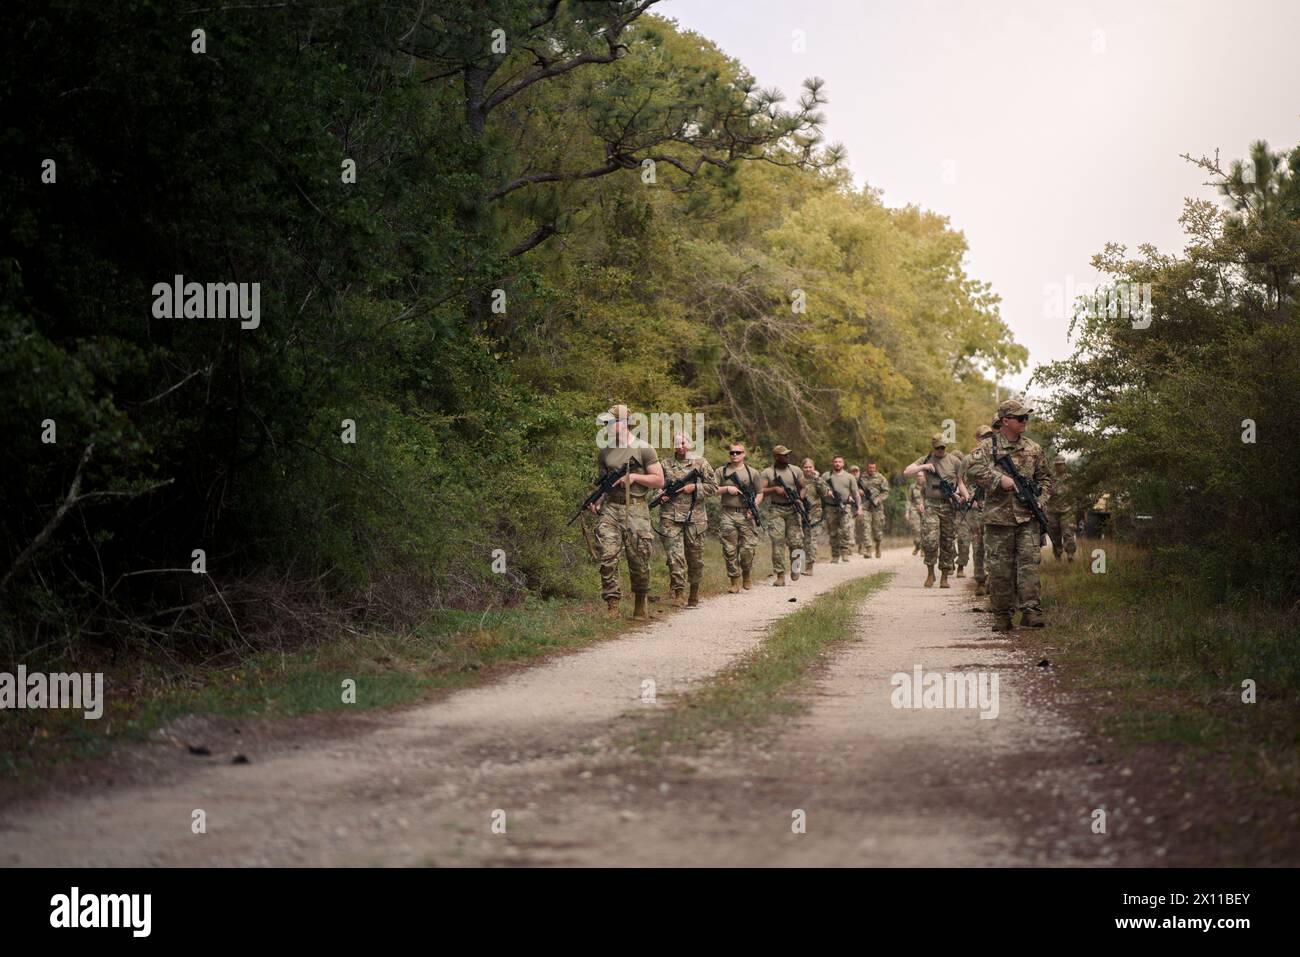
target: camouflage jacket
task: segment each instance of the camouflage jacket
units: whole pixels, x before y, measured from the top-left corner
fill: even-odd
[[[1069,479],[1068,473],[1064,476],[1057,475],[1053,469],[1051,493],[1044,505],[1045,512],[1054,513],[1065,513],[1074,511],[1074,505],[1070,498]]]
[[[704,498],[719,493],[715,471],[703,457],[690,457],[681,461],[674,455],[660,460],[664,470],[665,482],[673,481],[682,478],[693,468],[699,468],[704,475],[704,479],[696,479],[697,489],[695,494],[679,493],[661,507],[661,521],[686,522],[689,514],[691,525],[708,524],[707,511],[704,504]]]
[[[874,510],[883,506],[884,499],[890,489],[889,482],[884,475],[878,473],[874,476],[866,475],[862,476],[859,483],[864,495],[863,504],[865,508]],[[877,504],[873,505],[871,500],[875,500]]]
[[[1009,442],[999,433],[981,442],[969,459],[967,473],[972,483],[985,488],[984,523],[995,525],[1019,525],[1033,520],[1033,515],[1027,506],[1016,499],[1015,490],[1002,489],[1000,480],[1004,474],[994,463],[994,457],[1008,453],[1018,472],[1040,488],[1040,498],[1051,491],[1051,477],[1043,451],[1037,443],[1023,435],[1014,443]]]
[[[922,502],[924,497],[922,489],[913,482],[909,485],[908,492],[907,510],[911,513],[919,513],[918,505]]]
[[[805,475],[803,479],[804,483],[801,495],[807,505],[810,523],[815,523],[821,520],[823,508],[823,500],[829,493],[829,487],[820,474],[815,474],[811,479]]]

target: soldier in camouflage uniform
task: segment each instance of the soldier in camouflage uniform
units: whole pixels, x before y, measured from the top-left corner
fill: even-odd
[[[956,578],[966,578],[964,570],[970,559],[972,537],[970,519],[970,511],[966,509],[956,510],[954,523],[956,546]],[[961,464],[958,471],[964,484],[966,476],[967,456],[959,450],[954,450],[953,454],[958,456]]]
[[[809,526],[804,532],[804,549],[805,553],[804,574],[812,577],[817,554],[816,533],[823,516],[823,500],[829,493],[828,487],[816,470],[814,461],[810,458],[805,458],[802,463],[804,482],[802,494],[807,508],[809,519]]]
[[[758,540],[756,517],[749,512],[740,493],[741,485],[755,496],[761,491],[759,474],[745,463],[746,450],[743,443],[735,442],[729,444],[729,462],[714,473],[722,503],[720,533],[730,584],[728,592],[734,594],[751,587],[753,562]]]
[[[984,504],[982,500],[977,500],[968,514],[971,533],[971,542],[973,553],[974,576],[976,583],[976,595],[987,595],[984,526]],[[992,434],[994,430],[990,426],[982,425],[976,429],[976,446],[971,449],[967,456],[969,476],[969,462],[983,440]]]
[[[860,508],[854,517],[853,530],[854,553],[869,557],[869,546],[867,542],[867,518],[864,508]],[[850,467],[849,471],[853,478],[860,496],[862,495],[862,479],[860,467],[855,465]]]
[[[596,549],[608,617],[618,617],[621,592],[619,577],[619,552],[625,553],[635,600],[634,619],[649,620],[647,597],[650,586],[650,561],[654,538],[647,502],[647,491],[663,487],[665,474],[653,447],[632,435],[628,427],[628,409],[620,404],[611,408],[597,419],[606,428],[597,457],[597,465],[600,477],[619,470],[630,461],[632,466],[627,475],[615,488],[589,507],[599,515],[595,528]]]
[[[964,498],[968,495],[960,472],[963,460],[959,454],[947,454],[945,436],[936,432],[931,438],[931,453],[918,459],[904,470],[904,476],[925,474],[925,511],[923,517],[923,543],[928,574],[923,586],[930,587],[935,583],[934,568],[937,561],[941,574],[939,588],[950,588],[948,577],[955,565],[955,515],[953,503],[940,491],[939,482],[942,477],[956,488],[958,496]]]
[[[981,443],[972,457],[969,469],[971,480],[986,489],[985,522],[986,561],[995,632],[1012,629],[1012,616],[1018,607],[1022,613],[1021,626],[1043,627],[1046,623],[1042,616],[1039,573],[1041,530],[1030,509],[1016,498],[1014,481],[994,463],[1001,454],[1009,455],[1016,470],[1044,493],[1051,493],[1051,478],[1042,449],[1037,443],[1023,435],[1032,409],[1019,399],[1008,399],[999,405],[997,414],[1002,423],[1000,429]]]
[[[877,472],[877,462],[869,461],[867,465],[867,472],[860,482],[860,486],[863,496],[862,514],[866,517],[867,533],[870,539],[869,546],[874,543],[874,554],[876,558],[881,558],[881,546],[884,530],[884,502],[890,488],[887,478]],[[868,549],[866,557],[871,557],[871,553]]]
[[[914,543],[913,555],[917,554],[922,548],[922,525],[924,510],[924,475],[918,474],[915,481],[908,486],[908,504],[907,519]]]
[[[774,463],[760,473],[760,490],[757,500],[760,505],[766,498],[770,503],[768,514],[767,529],[771,541],[772,565],[775,576],[774,586],[785,586],[785,553],[789,552],[791,563],[790,580],[795,582],[799,576],[798,566],[795,562],[795,553],[803,547],[804,536],[801,515],[793,500],[801,495],[803,484],[802,470],[789,465],[790,450],[783,445],[773,447]]]
[[[845,470],[843,457],[837,455],[833,460],[832,469],[821,477],[827,488],[827,494],[823,501],[827,527],[832,549],[832,562],[848,563],[852,551],[851,536],[853,513],[859,494],[856,483],[851,473]]]
[[[1063,549],[1068,557],[1068,561],[1073,562],[1077,547],[1075,521],[1075,510],[1068,487],[1068,466],[1064,455],[1057,455],[1053,462],[1052,493],[1044,508],[1048,521],[1054,556],[1057,561],[1061,560]]]
[[[668,481],[680,480],[696,469],[699,473],[694,480],[682,486],[676,494],[659,505],[660,530],[666,554],[670,581],[671,602],[681,608],[683,590],[689,582],[689,595],[685,607],[698,607],[699,591],[703,573],[703,545],[708,523],[707,511],[703,499],[717,492],[714,470],[705,458],[690,455],[693,444],[687,435],[680,433],[674,438],[675,457],[662,463]]]

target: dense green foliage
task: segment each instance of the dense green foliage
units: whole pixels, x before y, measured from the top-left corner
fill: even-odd
[[[619,400],[640,411],[704,412],[711,456],[733,434],[762,449],[780,441],[815,457],[877,455],[886,471],[913,459],[946,417],[967,437],[986,415],[991,387],[982,370],[1015,371],[1027,358],[998,317],[996,297],[963,272],[964,240],[941,218],[915,208],[887,209],[874,191],[853,189],[838,149],[819,139],[826,91],[814,77],[791,106],[705,40],[645,12],[650,3],[538,2],[240,5],[190,12],[153,0],[63,5],[17,0],[6,8],[0,90],[6,108],[0,131],[0,425],[9,439],[0,453],[0,616],[9,655],[134,638],[181,648],[201,637],[260,639],[318,621],[303,610],[329,608],[360,620],[417,622],[432,610],[570,593],[583,544],[563,523],[592,473],[596,412]],[[262,322],[154,318],[152,287],[180,273],[189,282],[260,282]],[[192,550],[202,548],[209,575],[191,574]],[[493,549],[505,551],[507,573],[492,574]],[[341,442],[344,419],[356,422],[356,444]],[[192,30],[203,28],[207,50],[193,53]],[[56,424],[57,442],[41,441],[46,419]],[[43,161],[55,161],[56,181],[43,182]]]
[[[1095,491],[1113,492],[1125,512],[1150,515],[1150,542],[1160,572],[1190,581],[1218,597],[1241,588],[1267,600],[1290,603],[1300,597],[1300,500],[1289,464],[1299,450],[1294,419],[1300,404],[1300,147],[1285,157],[1260,142],[1253,145],[1250,157],[1222,169],[1217,159],[1193,161],[1215,177],[1228,208],[1207,200],[1187,200],[1181,222],[1189,239],[1183,256],[1168,256],[1144,246],[1138,259],[1128,259],[1122,247],[1110,245],[1093,262],[1118,284],[1151,284],[1152,314],[1137,318],[1094,308],[1079,311],[1074,321],[1075,355],[1036,371],[1036,380],[1057,390],[1052,412],[1060,445],[1084,452],[1083,483]]]

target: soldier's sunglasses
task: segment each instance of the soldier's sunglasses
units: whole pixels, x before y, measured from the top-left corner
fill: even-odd
[[[1027,413],[1023,415],[1013,415],[1008,417],[1016,420],[1020,422],[1027,422],[1030,417]]]
[[[744,454],[743,450],[730,450],[728,455],[735,456]]]

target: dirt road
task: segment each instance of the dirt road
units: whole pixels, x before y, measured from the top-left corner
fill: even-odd
[[[967,579],[949,590],[925,589],[910,549],[893,549],[883,559],[818,566],[816,577],[779,589],[762,582],[740,596],[722,595],[614,640],[431,704],[357,719],[357,727],[295,743],[270,741],[238,765],[218,748],[180,773],[161,766],[148,784],[126,783],[85,793],[50,794],[0,813],[3,865],[465,865],[498,864],[665,865],[967,865],[1155,863],[1119,825],[1142,814],[1125,796],[1119,768],[1098,765],[1064,716],[1052,674],[989,630],[988,615],[975,613]],[[863,601],[854,638],[806,683],[809,711],[764,734],[735,736],[702,752],[649,761],[614,745],[642,720],[755,647],[770,623],[844,581],[883,570],[897,572],[889,586]],[[925,672],[983,675],[990,692],[996,675],[996,707],[924,709],[894,707],[892,676],[919,667]],[[1109,835],[1093,834],[1091,813],[1108,807]],[[656,702],[642,702],[646,678],[655,682]],[[207,833],[193,833],[196,810],[203,813]]]

